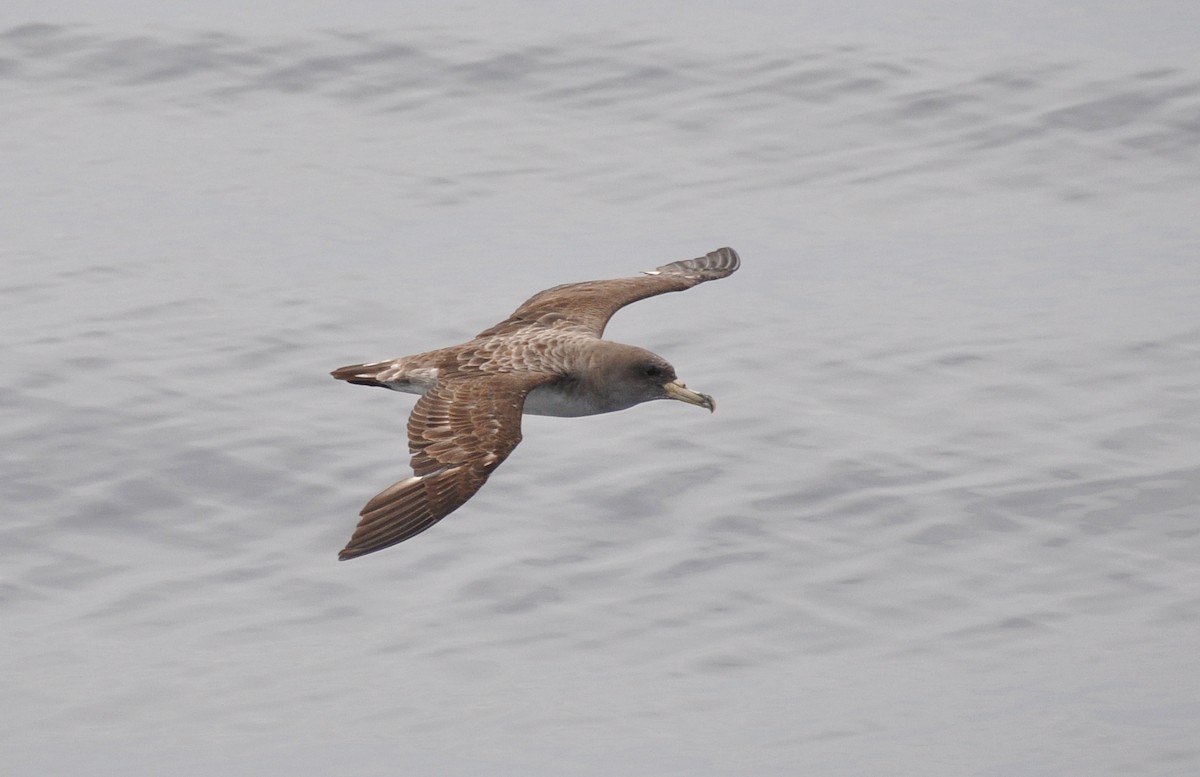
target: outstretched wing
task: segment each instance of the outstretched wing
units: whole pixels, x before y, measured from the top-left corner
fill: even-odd
[[[589,332],[597,337],[601,337],[608,321],[617,310],[633,302],[664,293],[685,290],[703,282],[727,277],[739,268],[740,260],[733,248],[724,247],[699,258],[671,263],[639,276],[562,285],[538,293],[523,304],[506,320],[480,333],[477,338],[505,334],[538,323],[557,326],[571,325]]]
[[[476,374],[441,381],[418,400],[407,423],[413,476],[397,482],[370,500],[360,513],[361,519],[346,547],[338,554],[341,560],[357,557],[404,541],[420,533],[465,503],[521,441],[520,422],[525,395],[534,387],[555,377],[551,375]]]

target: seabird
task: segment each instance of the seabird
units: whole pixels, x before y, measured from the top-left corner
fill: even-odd
[[[686,388],[668,361],[645,349],[601,339],[607,322],[616,311],[632,302],[729,276],[741,266],[737,252],[727,246],[699,258],[674,262],[637,276],[562,285],[535,294],[506,319],[462,344],[401,358],[342,367],[330,373],[338,380],[421,395],[408,418],[407,430],[413,475],[396,483],[372,498],[361,511],[359,524],[338,559],[345,560],[377,551],[416,536],[465,503],[521,441],[521,413],[570,417],[618,411],[650,400],[673,399],[715,410],[713,397]]]

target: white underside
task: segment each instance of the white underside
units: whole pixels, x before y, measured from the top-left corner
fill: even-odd
[[[548,386],[539,386],[531,391],[526,398],[523,410],[525,414],[546,416],[567,417],[575,417],[595,414],[599,411],[593,406],[579,400],[579,398]]]
[[[597,414],[599,412],[604,412],[574,396],[548,386],[535,387],[527,396],[523,408],[523,414],[560,417],[574,417]],[[409,382],[398,382],[387,383],[388,388],[404,393],[423,395],[432,386]]]

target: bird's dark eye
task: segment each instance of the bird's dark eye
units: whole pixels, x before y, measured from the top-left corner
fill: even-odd
[[[648,377],[660,377],[663,373],[662,369],[656,365],[647,365],[643,367],[643,373]]]

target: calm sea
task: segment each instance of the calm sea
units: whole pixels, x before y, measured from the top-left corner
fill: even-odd
[[[459,8],[407,18],[398,6],[371,4],[378,14],[244,18],[232,9],[164,20],[157,5],[104,17],[81,3],[78,20],[30,11],[0,17],[0,754],[10,775],[986,775],[1197,775],[1200,757],[1200,67],[1175,44],[1196,13],[1185,3],[1018,18],[977,2],[978,20],[928,0],[896,16],[861,19],[831,3],[812,9],[761,3],[741,12],[710,3],[599,15],[536,4],[517,16]],[[329,369],[458,343],[502,318],[534,291],[564,282],[625,275],[724,246],[738,248],[744,268],[730,279],[635,305],[615,318],[608,335],[667,356],[689,386],[717,397],[716,414],[669,402],[586,419],[527,418],[522,445],[465,508],[412,542],[348,564],[335,560],[367,498],[408,472],[404,427],[412,397],[333,382]]]

